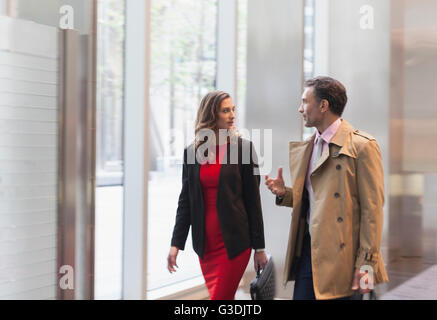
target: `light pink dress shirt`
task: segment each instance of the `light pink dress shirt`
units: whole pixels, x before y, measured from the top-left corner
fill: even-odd
[[[315,156],[316,148],[317,143],[319,139],[323,139],[322,148],[322,154],[327,147],[330,142],[337,132],[343,120],[339,118],[328,127],[321,135],[316,128],[316,137],[314,141],[314,145],[312,153],[310,160],[306,177],[305,186],[308,192],[310,204],[312,199],[311,200],[312,195],[311,190],[312,187],[310,177],[313,167],[312,163]],[[308,211],[307,221],[309,225],[309,217],[310,215]]]

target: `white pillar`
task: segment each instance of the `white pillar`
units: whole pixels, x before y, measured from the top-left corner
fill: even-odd
[[[150,15],[150,0],[128,0],[126,4],[126,63],[125,67],[126,77],[125,106],[125,136],[124,140],[125,152],[124,200],[123,253],[123,299],[146,299],[146,293],[147,222],[147,188],[149,165],[148,161],[149,137],[149,71]]]

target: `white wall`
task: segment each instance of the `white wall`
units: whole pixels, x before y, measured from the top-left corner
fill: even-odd
[[[55,299],[57,290],[57,146],[58,131],[57,118],[58,55],[57,50],[58,40],[56,28],[41,25],[0,15],[0,183],[0,299]]]

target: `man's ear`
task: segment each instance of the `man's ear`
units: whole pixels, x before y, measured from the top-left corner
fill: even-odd
[[[323,111],[323,113],[328,111],[329,109],[329,101],[325,99],[322,99],[321,101],[320,108],[322,113]]]

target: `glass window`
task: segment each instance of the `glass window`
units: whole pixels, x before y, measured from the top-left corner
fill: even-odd
[[[217,0],[160,0],[151,2],[151,38],[150,123],[150,170],[148,212],[148,290],[156,289],[201,275],[198,258],[192,249],[190,234],[188,237],[185,250],[180,252],[178,259],[179,271],[173,274],[169,274],[166,263],[174,224],[181,184],[182,167],[181,162],[184,148],[190,144],[194,137],[194,123],[198,106],[202,97],[207,93],[215,89],[216,69]]]
[[[121,184],[123,168],[123,145],[122,141],[123,121],[124,57],[124,1],[114,0],[100,0],[98,10],[99,15],[98,20],[98,65],[97,70],[98,74],[97,85],[97,172],[98,186],[117,185]]]
[[[125,28],[125,1],[115,0],[98,0],[97,84],[97,145],[96,170],[97,178],[95,226],[95,299],[121,299],[122,253],[123,199],[123,103],[124,81],[124,50]]]

